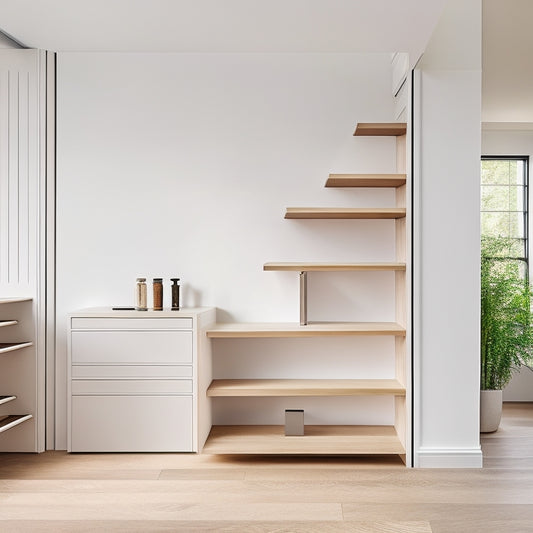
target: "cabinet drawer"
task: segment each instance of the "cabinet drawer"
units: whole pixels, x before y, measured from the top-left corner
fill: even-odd
[[[87,363],[104,364],[123,363],[166,364],[179,363],[191,363],[193,343],[192,332],[182,331],[72,331],[71,336],[72,364]]]
[[[192,329],[192,318],[138,318],[134,317],[130,318],[77,318],[73,317],[71,320],[71,329],[123,329],[127,330],[144,329],[153,329],[157,330],[174,329]]]
[[[192,398],[188,396],[167,397],[163,396],[78,396],[72,398],[71,452],[193,452],[192,425]]]
[[[72,395],[142,395],[163,394],[168,395],[175,394],[192,393],[192,380],[136,380],[132,379],[128,380],[109,380],[73,380],[71,384],[71,389]]]
[[[164,379],[186,377],[192,378],[192,366],[146,365],[72,365],[72,379],[81,378],[159,378]]]

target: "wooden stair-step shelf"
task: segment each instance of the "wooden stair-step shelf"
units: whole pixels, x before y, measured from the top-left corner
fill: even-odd
[[[397,219],[406,217],[406,208],[324,208],[302,207],[288,207],[284,218],[289,219]]]
[[[0,405],[3,404],[7,403],[16,399],[16,396],[10,395],[6,396],[0,396]]]
[[[252,426],[213,426],[203,449],[203,453],[212,454],[262,454],[333,455],[405,455],[405,450],[393,426],[341,426],[329,425],[321,426],[305,425],[304,436],[284,436],[284,426]]]
[[[219,379],[212,381],[207,390],[207,397],[283,397],[306,396],[347,396],[370,395],[386,395],[405,396],[405,388],[397,379]]]
[[[325,186],[330,188],[335,187],[398,187],[404,185],[406,182],[406,174],[330,174]]]
[[[380,335],[405,336],[407,330],[399,324],[394,322],[320,322],[314,323],[312,322],[304,326],[294,323],[218,323],[207,330],[207,337],[212,338],[279,338],[333,336],[366,335]]]
[[[401,136],[406,134],[407,128],[406,123],[358,123],[353,136]]]
[[[24,422],[32,417],[32,415],[29,414],[25,415],[12,415],[0,416],[0,433],[8,430]]]
[[[264,271],[292,271],[305,272],[318,271],[322,272],[353,271],[406,271],[406,264],[397,262],[389,263],[382,262],[378,263],[317,263],[311,262],[307,263],[301,262],[270,262],[263,265]]]
[[[20,343],[0,343],[0,354],[9,352],[25,348],[33,345],[33,343],[31,342],[24,342]]]

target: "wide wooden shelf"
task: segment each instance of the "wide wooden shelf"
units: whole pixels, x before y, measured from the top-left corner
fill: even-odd
[[[18,321],[16,320],[0,320],[0,327],[10,326],[18,324]]]
[[[31,342],[24,342],[20,343],[0,343],[0,354],[9,352],[25,348],[33,345],[33,343]]]
[[[0,416],[0,433],[8,430],[24,422],[33,417],[29,414],[24,415],[10,415]]]
[[[0,405],[3,404],[7,403],[16,399],[16,396],[10,395],[6,396],[0,396]]]
[[[289,219],[397,219],[406,217],[406,208],[324,208],[302,207],[288,207],[284,218]]]
[[[283,397],[306,396],[345,396],[393,394],[399,396],[405,396],[405,387],[395,379],[218,379],[212,381],[207,390],[207,397]]]
[[[305,434],[301,436],[284,436],[284,426],[213,426],[203,449],[203,453],[212,454],[258,454],[337,455],[405,455],[405,450],[393,426],[336,426],[332,425],[318,426],[305,426]]]
[[[278,338],[301,337],[337,336],[362,335],[382,335],[405,336],[406,330],[400,324],[393,322],[312,322],[304,326],[294,323],[218,323],[208,329],[206,334],[210,338]]]
[[[30,297],[13,297],[11,298],[0,298],[0,305],[3,304],[17,303],[22,302],[30,301],[33,299]]]
[[[326,182],[325,186],[330,188],[335,187],[398,187],[406,183],[406,174],[330,174]]]
[[[336,271],[406,271],[406,263],[391,262],[389,263],[385,262],[373,263],[369,262],[365,263],[329,263],[311,262],[307,263],[303,262],[271,262],[263,264],[263,271],[296,271],[300,272],[305,271],[319,271],[323,272]]]
[[[358,123],[353,136],[397,136],[406,135],[407,127],[406,123]]]

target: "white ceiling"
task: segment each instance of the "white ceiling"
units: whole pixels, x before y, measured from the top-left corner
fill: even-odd
[[[412,61],[418,59],[428,41],[446,0],[91,0],[0,0],[0,29],[26,46],[57,51],[131,51],[162,52],[385,52],[402,51],[411,53]]]
[[[483,93],[482,118],[484,122],[513,122],[524,123],[533,122],[533,34],[531,25],[533,21],[533,0],[483,0]]]

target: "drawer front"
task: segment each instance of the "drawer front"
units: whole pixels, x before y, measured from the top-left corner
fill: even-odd
[[[72,398],[72,414],[70,431],[72,452],[193,452],[192,400],[190,396],[178,396],[174,397],[156,396],[139,397],[133,396],[100,397],[96,396],[78,396]]]
[[[191,379],[193,375],[192,366],[148,365],[72,365],[72,378],[148,378],[158,378],[163,379],[187,377]]]
[[[87,363],[102,364],[155,364],[192,363],[192,351],[193,341],[192,332],[180,331],[130,331],[71,331],[71,351],[73,364]]]
[[[161,395],[182,394],[186,393],[191,394],[193,389],[192,380],[137,380],[133,379],[127,380],[109,380],[73,380],[71,383],[71,389],[72,395]]]
[[[73,317],[71,320],[71,329],[123,329],[127,330],[144,329],[153,329],[157,330],[174,329],[192,329],[193,322],[191,318],[98,318],[77,318]]]

